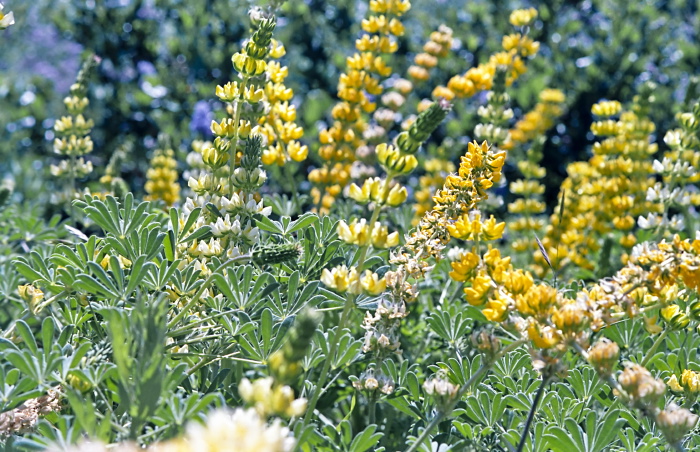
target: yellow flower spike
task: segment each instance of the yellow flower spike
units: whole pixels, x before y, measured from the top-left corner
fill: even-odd
[[[594,115],[602,117],[607,117],[614,116],[620,113],[622,109],[621,103],[617,101],[603,101],[593,105],[591,110]]]

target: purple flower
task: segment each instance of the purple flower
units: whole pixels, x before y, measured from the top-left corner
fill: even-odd
[[[206,101],[199,101],[195,104],[189,128],[192,133],[198,133],[207,138],[211,136],[212,134],[210,127],[213,116],[209,103]]]
[[[137,63],[137,70],[142,76],[146,76],[155,75],[157,72],[155,67],[151,62],[142,60]]]

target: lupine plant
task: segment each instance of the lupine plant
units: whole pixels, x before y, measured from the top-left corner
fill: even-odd
[[[36,141],[46,179],[37,183],[46,193],[31,193],[25,156],[18,155],[0,186],[0,446],[7,451],[368,451],[679,451],[700,449],[700,338],[700,98],[689,74],[670,100],[667,78],[652,79],[648,70],[626,85],[638,58],[650,63],[656,56],[638,53],[615,83],[619,97],[595,97],[581,114],[581,101],[600,92],[569,77],[556,43],[592,37],[564,19],[572,12],[555,2],[497,13],[493,30],[476,20],[471,28],[439,14],[419,28],[409,0],[357,0],[361,17],[353,46],[336,47],[335,85],[304,79],[295,34],[286,32],[313,3],[275,1],[221,12],[204,35],[217,39],[173,44],[184,60],[201,50],[204,67],[230,51],[231,67],[190,85],[141,62],[140,94],[159,100],[150,110],[158,139],[128,127],[99,130],[111,119],[124,125],[129,112],[104,98],[120,91],[114,84],[129,63],[101,56],[115,41],[95,38],[96,29],[80,29],[75,35],[88,36],[82,64],[48,133],[8,142]],[[190,34],[207,22],[204,9],[191,16],[179,2],[125,1],[121,8],[95,1],[73,8],[81,26],[107,18],[125,19],[119,26],[128,35],[136,24],[148,47],[158,40],[140,20],[164,12],[164,21]],[[643,52],[654,37],[638,36],[617,21],[621,13],[603,1],[586,3],[579,14],[589,12]],[[575,146],[563,139],[589,135],[585,158],[568,163],[559,188],[552,182],[564,165],[547,157]],[[576,66],[609,70],[611,54],[578,56]],[[0,6],[0,39],[25,20]],[[655,26],[675,38],[684,33],[663,21],[674,14],[663,13]],[[151,149],[148,161],[136,157],[144,146]],[[58,20],[66,30],[70,22],[62,9]],[[223,42],[235,29],[244,38]],[[611,49],[628,59],[629,48]],[[634,20],[652,13],[635,9]],[[698,23],[696,10],[685,23]],[[688,60],[699,51],[685,48]],[[136,50],[141,43],[122,39]]]

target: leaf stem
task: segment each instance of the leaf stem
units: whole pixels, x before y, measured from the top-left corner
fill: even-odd
[[[345,328],[352,309],[355,305],[355,295],[348,291],[346,294],[346,298],[339,322],[337,328],[329,339],[330,344],[329,353],[324,362],[316,387],[307,407],[307,411],[302,422],[302,431],[309,423],[318,401],[322,392],[322,389],[328,377],[331,365],[335,358],[339,344],[339,339],[342,333]],[[365,245],[361,249],[357,265],[357,270],[360,275],[367,256],[369,245]],[[379,216],[383,204],[377,203],[374,208],[369,224],[372,229]],[[394,177],[388,174],[382,199],[386,198],[389,192],[389,184]]]

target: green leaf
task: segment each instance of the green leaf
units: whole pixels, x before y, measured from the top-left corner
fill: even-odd
[[[375,433],[377,429],[377,425],[371,424],[365,428],[362,432],[355,436],[355,437],[350,445],[349,450],[351,452],[364,452],[372,448],[379,442],[383,435],[382,433]]]

